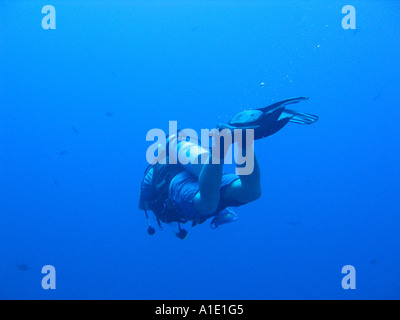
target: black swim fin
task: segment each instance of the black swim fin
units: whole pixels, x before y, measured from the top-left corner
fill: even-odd
[[[272,135],[280,130],[289,122],[300,124],[312,124],[318,120],[318,116],[313,115],[290,110],[285,108],[286,105],[297,103],[304,100],[308,100],[308,97],[297,97],[280,101],[269,106],[262,108],[243,111],[237,114],[230,120],[229,124],[220,124],[217,126],[219,130],[228,129],[232,131],[235,129],[254,129],[254,139],[257,140]]]

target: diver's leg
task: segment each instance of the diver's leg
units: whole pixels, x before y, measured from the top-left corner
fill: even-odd
[[[223,195],[223,201],[228,204],[235,205],[239,203],[245,204],[257,200],[261,195],[261,176],[259,164],[257,158],[254,153],[254,168],[251,174],[247,175],[239,175],[240,179],[233,181],[226,190]],[[242,167],[247,164],[237,165],[238,167]],[[255,152],[247,150],[244,152]]]

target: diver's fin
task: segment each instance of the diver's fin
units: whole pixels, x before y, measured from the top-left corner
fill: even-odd
[[[290,120],[291,119],[287,117],[274,121],[266,121],[260,124],[258,128],[254,130],[254,140],[256,140],[264,138],[272,135],[282,129]]]
[[[303,113],[291,110],[285,108],[286,105],[297,103],[301,101],[308,100],[308,97],[298,97],[280,101],[264,108],[241,111],[233,117],[228,124],[220,124],[216,127],[220,130],[227,129],[233,131],[236,129],[254,129],[254,138],[255,140],[270,136],[280,130],[289,122],[305,125],[305,124],[309,125],[315,122],[319,119],[317,116],[311,114]]]
[[[298,112],[293,110],[285,109],[282,114],[283,115],[289,115],[290,119],[289,121],[295,123],[304,125],[308,125],[313,123],[317,121],[319,118],[318,116],[310,114]]]
[[[259,110],[263,112],[265,112],[264,113],[277,108],[291,104],[298,103],[301,101],[308,100],[309,98],[310,97],[306,97],[302,96],[303,97],[299,97],[287,99],[280,101],[266,107],[257,109],[255,110]]]

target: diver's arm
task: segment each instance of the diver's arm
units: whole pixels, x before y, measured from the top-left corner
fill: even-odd
[[[220,188],[222,176],[223,162],[222,160],[219,164],[212,163],[212,156],[210,152],[207,163],[204,164],[198,178],[199,186],[199,190],[196,194],[193,200],[193,204],[197,212],[202,216],[208,216],[216,211],[217,208],[220,201]]]

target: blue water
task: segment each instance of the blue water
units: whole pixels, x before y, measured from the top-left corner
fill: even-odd
[[[0,299],[395,299],[400,297],[400,196],[399,106],[400,78],[400,4],[396,1],[180,1],[3,1],[0,6]],[[311,99],[298,105],[301,111],[320,115],[320,121],[307,127],[290,124],[274,136],[257,142],[255,147],[261,165],[263,194],[260,200],[235,210],[241,218],[236,222],[211,231],[208,222],[190,229],[188,239],[180,241],[168,227],[151,237],[147,233],[145,215],[137,209],[139,189],[146,163],[145,152],[151,143],[145,140],[147,131],[154,128],[168,129],[168,120],[177,120],[179,126],[198,130],[211,127],[246,107],[262,107],[282,99],[304,95]],[[357,30],[343,30],[341,7],[351,3],[357,10]],[[43,30],[41,8],[48,3],[56,8],[56,30]],[[43,290],[41,268],[52,264],[56,270],[56,290]],[[356,289],[344,290],[341,285],[343,265],[353,265],[356,270]]]

